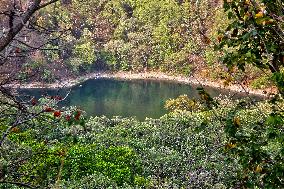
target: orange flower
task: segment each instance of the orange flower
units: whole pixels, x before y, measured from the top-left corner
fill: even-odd
[[[11,132],[18,133],[20,132],[20,129],[17,127],[13,127],[11,130]]]
[[[230,142],[226,144],[225,147],[225,148],[229,150],[230,149],[234,148],[238,145],[237,144]]]
[[[238,127],[242,124],[241,123],[240,118],[236,117],[235,117],[233,121],[235,126]]]
[[[59,111],[55,111],[54,113],[54,117],[60,117],[61,116],[61,112]]]
[[[223,36],[218,36],[217,39],[220,44],[221,40],[222,42]]]
[[[260,11],[254,16],[257,18],[262,18],[264,15],[262,11]]]
[[[261,173],[262,172],[262,168],[261,165],[257,165],[255,169],[256,174],[257,173]]]
[[[245,4],[247,5],[251,5],[251,4],[250,0],[245,0]]]

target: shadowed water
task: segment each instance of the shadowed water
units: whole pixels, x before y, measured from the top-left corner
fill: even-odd
[[[67,99],[63,103],[64,106],[76,106],[86,111],[89,116],[96,116],[105,115],[109,117],[114,116],[121,116],[125,117],[134,116],[143,121],[146,117],[158,118],[168,112],[164,108],[165,101],[170,98],[175,98],[182,94],[186,94],[190,97],[198,98],[198,94],[196,90],[196,86],[192,86],[173,82],[164,81],[142,80],[123,81],[110,79],[95,79],[93,80],[89,80],[85,82],[80,86],[73,87],[71,92]],[[49,95],[55,95],[58,93],[63,96],[66,93],[67,89],[56,90],[44,89],[26,89],[21,91],[21,93],[28,94],[37,98],[46,93]],[[223,90],[221,91],[215,88],[208,88],[207,86],[206,90],[210,95],[214,97],[222,94],[229,95],[229,91]],[[239,98],[245,96],[242,94],[234,95]]]

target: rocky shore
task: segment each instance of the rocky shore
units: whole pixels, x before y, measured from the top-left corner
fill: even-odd
[[[74,86],[79,85],[83,82],[91,79],[108,78],[120,80],[146,80],[144,79],[154,80],[169,81],[186,84],[197,85],[212,87],[217,88],[221,90],[223,89],[230,90],[236,92],[244,93],[263,96],[268,96],[270,93],[275,92],[273,89],[267,90],[257,90],[249,88],[241,84],[233,84],[226,86],[224,86],[223,82],[211,81],[206,79],[194,77],[194,76],[190,77],[170,75],[160,72],[144,72],[140,73],[124,72],[97,72],[95,73],[87,74],[81,77],[73,79],[67,79],[62,81],[58,81],[54,83],[42,83],[36,82],[24,84],[12,84],[7,86],[14,88],[70,88]]]

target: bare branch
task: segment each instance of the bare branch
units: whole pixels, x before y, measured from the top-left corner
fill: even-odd
[[[9,27],[7,35],[1,37],[0,40],[0,52],[2,52],[13,40],[18,33],[22,30],[25,25],[30,19],[34,14],[36,11],[53,3],[57,2],[59,0],[50,0],[49,2],[42,4],[41,5],[41,0],[34,0],[27,10],[23,15],[20,22],[18,24],[14,25],[14,11],[13,9],[9,15]]]
[[[12,94],[10,90],[7,89],[0,85],[0,92],[5,95],[5,96],[11,100],[16,104],[17,104],[17,105],[19,109],[20,110],[24,112],[27,112],[27,107],[26,107],[20,102],[16,99],[15,95]]]
[[[16,39],[16,41],[26,46],[27,47],[28,47],[34,50],[41,50],[45,51],[50,50],[58,51],[60,49],[52,48],[42,48],[43,45],[39,46],[40,47],[35,47],[28,44],[22,41]]]
[[[60,0],[50,0],[50,1],[39,6],[39,9],[43,8],[58,1]]]
[[[10,14],[9,18],[9,31],[7,35],[0,38],[0,52],[4,50],[11,42],[14,38],[22,29],[27,22],[33,15],[38,9],[38,8],[40,4],[41,0],[34,0],[30,7],[28,9],[23,16],[22,20],[23,21],[14,26],[12,18],[13,18],[12,14]]]

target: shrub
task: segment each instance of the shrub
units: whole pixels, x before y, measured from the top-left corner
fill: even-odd
[[[78,180],[85,176],[94,174],[96,172],[102,173],[104,175],[117,183],[117,185],[123,185],[123,183],[134,184],[135,179],[137,175],[141,174],[142,170],[138,157],[132,149],[128,147],[120,146],[115,147],[115,146],[99,148],[96,147],[96,145],[86,145],[82,146],[76,145],[71,147],[67,153],[66,159],[64,165],[63,179],[67,180],[71,179],[74,180]]]
[[[263,77],[260,77],[254,80],[250,83],[250,86],[255,89],[264,89],[272,85],[272,82],[270,77],[266,76],[261,76]]]
[[[181,95],[175,99],[170,99],[166,101],[165,106],[166,109],[172,112],[175,111],[193,111],[198,109],[198,105],[197,101],[193,99],[188,99],[190,98],[186,95]]]

